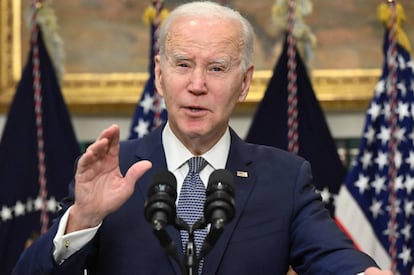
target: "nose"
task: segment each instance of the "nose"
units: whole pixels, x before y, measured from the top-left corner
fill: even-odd
[[[207,88],[207,82],[206,71],[200,68],[195,68],[192,73],[191,76],[189,88],[190,91],[195,94],[201,94],[206,92]]]

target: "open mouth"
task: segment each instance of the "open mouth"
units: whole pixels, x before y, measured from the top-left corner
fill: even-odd
[[[197,112],[206,110],[207,109],[197,106],[189,106],[186,108],[192,112]]]

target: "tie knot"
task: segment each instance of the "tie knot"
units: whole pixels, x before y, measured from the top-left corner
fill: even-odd
[[[205,167],[207,163],[205,159],[202,157],[193,157],[188,160],[189,170],[189,172],[194,173],[198,173]]]

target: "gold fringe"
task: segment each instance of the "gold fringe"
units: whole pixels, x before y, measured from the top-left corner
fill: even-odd
[[[297,41],[296,45],[299,53],[307,64],[312,60],[313,56],[313,52],[316,47],[317,43],[317,38],[312,32],[309,26],[305,23],[304,19],[307,15],[311,14],[313,10],[313,6],[311,0],[297,0],[295,11],[295,23],[293,31],[293,35]],[[287,31],[288,27],[287,25],[288,5],[288,0],[276,0],[272,7],[272,17],[275,24],[278,32],[283,31]]]
[[[401,25],[405,22],[406,18],[405,12],[404,9],[400,3],[396,3],[396,16],[397,14],[396,23],[397,24],[396,29],[397,43],[400,45],[410,53],[411,53],[411,46],[407,35],[403,30]],[[379,21],[388,29],[390,29],[391,25],[390,27],[389,23],[392,12],[388,4],[386,3],[382,3],[378,5],[377,10],[377,16]]]
[[[151,5],[152,6],[148,6],[144,12],[143,16],[142,17],[142,21],[147,25],[154,24],[156,19],[156,9]],[[168,15],[169,13],[167,9],[163,8],[160,15],[161,23],[163,22]]]
[[[36,6],[37,10],[30,9],[28,16],[28,24],[31,30],[34,24],[38,24],[42,32],[44,41],[49,55],[55,70],[58,81],[61,84],[64,73],[64,66],[65,54],[63,45],[63,41],[59,33],[59,27],[57,21],[57,17],[53,9],[45,1]],[[38,12],[35,18],[37,22],[32,22],[33,14],[34,12]]]

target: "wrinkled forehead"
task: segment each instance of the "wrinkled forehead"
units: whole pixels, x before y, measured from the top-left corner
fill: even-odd
[[[241,24],[237,20],[215,16],[202,17],[196,16],[187,16],[178,18],[172,23],[166,37],[166,44],[167,50],[172,48],[178,45],[182,47],[188,45],[197,45],[201,47],[210,47],[210,50],[214,51],[216,47],[228,46],[232,50],[241,54],[244,45],[243,36],[243,30]]]

